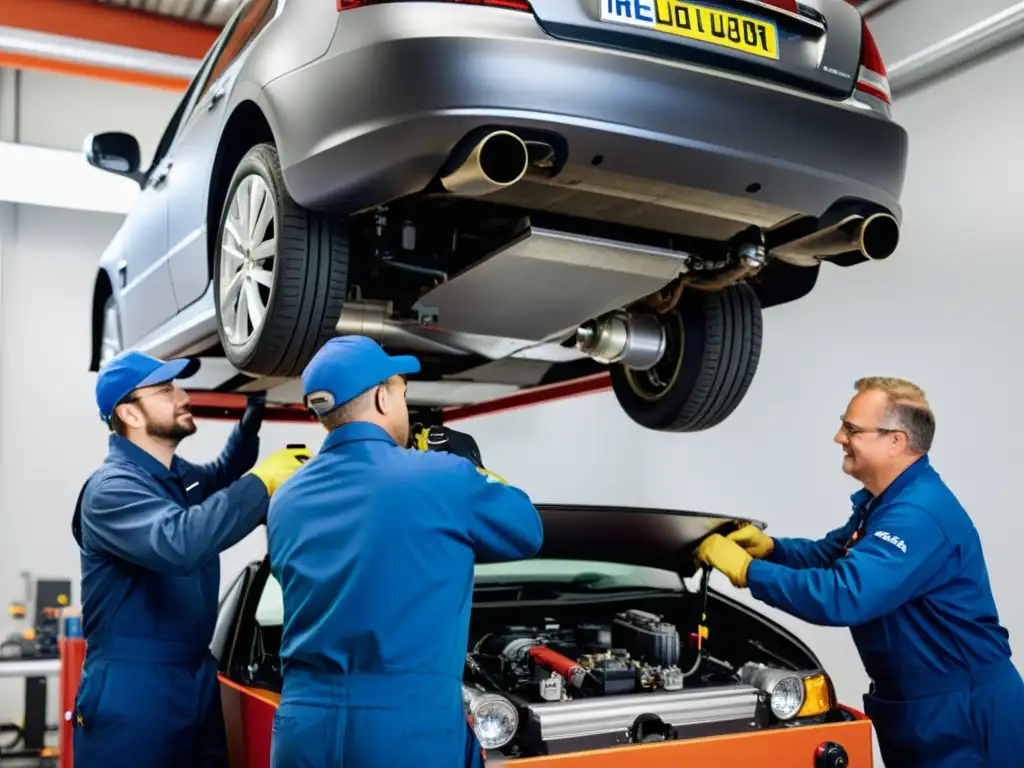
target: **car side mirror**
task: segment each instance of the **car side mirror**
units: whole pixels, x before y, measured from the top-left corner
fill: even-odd
[[[145,174],[140,170],[141,156],[140,146],[136,138],[130,134],[119,132],[107,132],[90,135],[85,139],[83,149],[87,162],[94,167],[107,172],[133,179],[141,186],[145,180]]]

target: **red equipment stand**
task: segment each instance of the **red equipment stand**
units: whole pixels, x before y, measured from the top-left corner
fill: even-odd
[[[81,676],[85,655],[86,644],[82,632],[81,616],[78,609],[65,609],[61,621],[61,631],[59,639],[59,649],[61,662],[60,681],[59,768],[73,768],[73,734],[75,701]]]

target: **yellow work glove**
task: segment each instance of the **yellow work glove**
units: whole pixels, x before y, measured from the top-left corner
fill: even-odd
[[[434,451],[447,452],[469,460],[478,467],[483,466],[480,450],[474,438],[469,434],[457,431],[445,426],[436,426],[423,429],[415,434],[413,444],[416,449],[423,451]]]
[[[775,544],[772,538],[763,533],[754,525],[748,524],[729,534],[726,538],[742,547],[751,557],[762,559],[773,551]]]
[[[489,481],[509,485],[505,479],[493,472],[483,467],[479,448],[474,438],[467,434],[442,426],[424,428],[413,435],[412,444],[416,450],[425,451],[437,451],[448,452],[469,460],[476,466],[477,471]]]
[[[488,482],[495,482],[508,485],[508,482],[502,477],[491,471],[481,467],[477,467],[477,472],[485,476]]]
[[[248,474],[252,474],[258,477],[267,488],[268,494],[272,495],[287,479],[307,461],[312,457],[307,447],[289,447],[276,452],[250,470]]]
[[[747,587],[747,570],[753,558],[739,545],[718,534],[712,534],[703,541],[697,550],[696,557],[698,561],[709,565],[724,574],[735,587]]]

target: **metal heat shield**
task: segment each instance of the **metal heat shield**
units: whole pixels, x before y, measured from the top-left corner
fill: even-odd
[[[542,342],[569,333],[584,322],[627,305],[663,288],[684,269],[686,253],[542,229],[531,229],[502,248],[426,293],[415,306],[423,314],[436,316],[438,325],[446,330]]]

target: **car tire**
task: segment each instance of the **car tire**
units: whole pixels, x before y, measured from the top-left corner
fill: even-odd
[[[120,328],[120,320],[115,296],[108,296],[103,307],[99,330],[97,360],[98,368],[103,366],[123,351],[122,336]]]
[[[710,429],[729,417],[744,398],[752,382],[759,362],[762,337],[762,317],[760,303],[753,289],[743,282],[718,291],[685,290],[679,304],[663,318],[667,350],[658,365],[646,372],[617,365],[611,369],[612,387],[621,407],[634,422],[649,429],[668,432],[695,432]]]
[[[304,209],[293,200],[285,186],[276,147],[265,142],[254,147],[240,161],[229,184],[214,245],[213,276],[218,332],[225,356],[235,368],[252,375],[292,377],[299,375],[312,356],[332,336],[346,297],[350,249],[346,221]],[[239,237],[248,239],[250,232],[239,232],[240,223],[248,230],[249,214],[238,207],[254,195],[263,201],[257,207],[262,215],[269,200],[274,209],[255,223],[263,227],[252,242],[240,243]],[[243,293],[248,318],[240,320]],[[258,308],[255,314],[249,310],[250,303]]]

